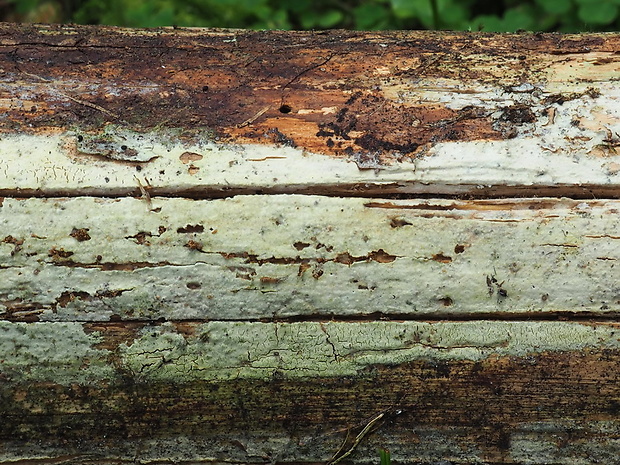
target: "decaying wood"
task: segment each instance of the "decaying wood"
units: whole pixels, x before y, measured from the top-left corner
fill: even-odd
[[[397,463],[572,464],[617,462],[620,427],[619,249],[620,93],[616,84],[620,41],[617,34],[574,35],[401,32],[269,32],[164,28],[148,30],[68,26],[0,25],[0,461],[8,463],[347,463],[378,463],[377,447],[388,448]]]
[[[0,285],[0,316],[12,321],[191,320],[237,320],[387,317],[396,318],[535,318],[572,315],[613,317],[618,313],[620,297],[616,269],[619,259],[617,219],[620,203],[615,200],[586,201],[563,199],[445,200],[391,200],[310,196],[255,195],[211,200],[153,198],[150,205],[143,199],[104,199],[88,197],[56,199],[4,199],[2,210],[11,227],[1,228],[0,255],[4,263]]]

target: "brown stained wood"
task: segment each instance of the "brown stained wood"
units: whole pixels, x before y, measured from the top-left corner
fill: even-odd
[[[602,68],[614,67],[619,39],[613,35],[566,36],[555,34],[521,34],[500,36],[479,33],[427,32],[373,32],[333,31],[297,33],[230,30],[159,29],[141,32],[98,27],[6,25],[0,47],[4,85],[0,87],[0,106],[8,115],[0,123],[5,131],[16,127],[26,131],[62,126],[67,127],[99,128],[106,122],[123,122],[145,130],[159,126],[191,128],[206,126],[228,141],[293,145],[313,152],[343,156],[354,152],[378,155],[384,161],[416,152],[429,143],[513,138],[520,125],[540,118],[520,103],[501,108],[504,124],[495,124],[488,109],[471,107],[454,110],[449,105],[400,103],[397,95],[387,95],[392,82],[408,83],[415,93],[416,80],[453,80],[469,86],[494,85],[508,89],[546,78],[548,68],[584,54]],[[580,98],[584,92],[549,96],[549,103]],[[9,89],[18,82],[24,96],[11,94]],[[588,77],[576,75],[575,82],[588,82]],[[586,91],[597,97],[595,87]]]
[[[2,388],[4,418],[0,430],[1,438],[33,442],[62,440],[64,453],[88,460],[90,454],[80,449],[80,444],[92,444],[101,460],[125,455],[118,443],[137,444],[153,438],[189,437],[198,444],[211,440],[219,444],[222,456],[243,461],[262,463],[265,458],[254,457],[244,448],[257,433],[278,438],[284,432],[293,439],[287,450],[280,450],[278,460],[285,462],[325,461],[335,452],[347,429],[357,431],[377,413],[386,412],[386,417],[364,445],[363,450],[352,457],[355,463],[374,463],[373,447],[391,447],[394,458],[407,463],[419,463],[425,460],[448,460],[452,463],[512,464],[521,462],[527,454],[518,441],[523,431],[538,429],[537,440],[556,445],[561,457],[563,447],[570,445],[575,451],[586,450],[587,430],[607,423],[610,432],[616,431],[620,399],[618,363],[620,356],[617,350],[595,350],[520,357],[502,357],[481,362],[462,361],[440,362],[430,360],[378,368],[354,378],[317,378],[293,381],[275,377],[268,381],[195,382],[190,384],[122,383],[61,386],[48,383]],[[605,448],[605,432],[588,439]],[[456,445],[445,456],[441,443]],[[252,432],[247,437],[239,436],[243,431]],[[537,463],[556,463],[544,459]]]
[[[23,352],[5,354],[0,400],[4,421],[0,425],[0,438],[9,449],[0,456],[4,461],[14,453],[28,456],[49,464],[69,456],[72,463],[111,463],[137,456],[155,461],[173,458],[187,460],[262,463],[275,458],[282,463],[317,463],[327,461],[348,434],[358,434],[374,417],[383,416],[352,459],[357,463],[373,463],[376,447],[389,447],[395,458],[404,463],[436,462],[502,464],[524,463],[534,447],[554,450],[553,459],[546,453],[536,452],[538,463],[572,462],[575,455],[591,452],[599,457],[614,450],[613,441],[620,427],[616,418],[620,407],[618,329],[617,323],[477,322],[482,330],[476,343],[475,322],[459,335],[462,323],[367,323],[246,324],[242,332],[239,325],[186,323],[91,323],[82,327],[92,341],[99,340],[91,354],[86,353],[72,324],[57,328],[52,324],[1,324],[2,341],[20,341],[27,333],[32,357]],[[294,373],[295,351],[312,360],[304,377]],[[218,351],[230,351],[209,368],[200,358]],[[50,347],[74,346],[74,353],[56,359]],[[260,335],[275,330],[277,347],[269,348]],[[356,358],[358,364],[356,373],[336,374]],[[183,369],[172,376],[165,379],[166,366]],[[235,360],[236,344],[249,352]],[[267,370],[268,376],[254,377],[249,370]],[[374,338],[353,333],[366,330],[376,334]],[[91,382],[78,381],[75,369]],[[68,343],[54,338],[60,334]],[[393,345],[400,339],[406,346]],[[562,331],[567,337],[558,343]],[[390,333],[395,341],[384,339]]]

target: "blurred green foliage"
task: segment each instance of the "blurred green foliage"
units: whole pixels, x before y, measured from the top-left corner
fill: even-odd
[[[480,30],[491,32],[513,32],[518,30],[574,32],[587,31],[614,31],[620,26],[620,0],[359,0],[98,0],[4,0],[1,13],[5,20],[30,21],[55,21],[140,27],[171,26],[230,27],[256,29],[318,29],[339,28],[368,30],[379,29],[425,29]]]

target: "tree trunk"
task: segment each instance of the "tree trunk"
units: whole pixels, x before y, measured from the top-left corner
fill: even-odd
[[[184,29],[131,30],[105,27],[4,25],[0,27],[0,456],[1,463],[337,463],[379,463],[377,448],[388,448],[397,463],[569,464],[612,463],[620,452],[620,341],[619,200],[620,94],[617,84],[620,35],[492,34],[439,32],[296,32]]]

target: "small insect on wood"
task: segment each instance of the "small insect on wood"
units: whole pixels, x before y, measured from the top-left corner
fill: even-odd
[[[508,296],[508,292],[503,288],[505,281],[500,282],[496,279],[495,275],[486,275],[486,283],[488,288],[489,296],[490,298],[497,290],[498,301],[500,301]]]

